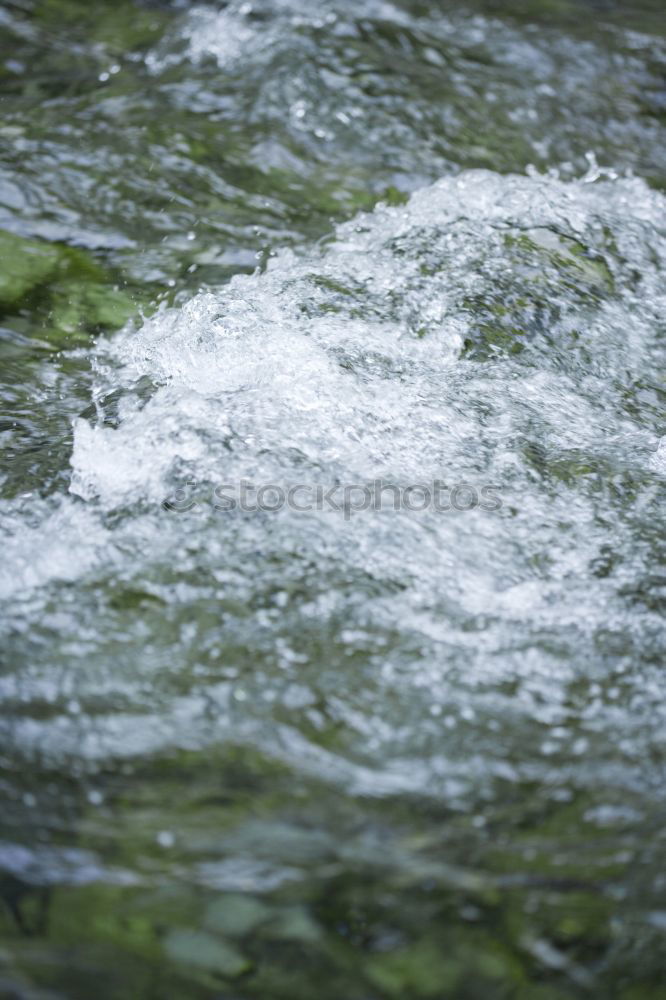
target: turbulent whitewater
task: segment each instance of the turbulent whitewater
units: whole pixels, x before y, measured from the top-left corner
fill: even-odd
[[[11,343],[0,396],[14,412],[0,426],[10,459],[0,473],[1,787],[7,806],[0,828],[0,888],[13,958],[0,951],[0,990],[27,997],[288,1000],[559,1000],[592,997],[658,1000],[663,972],[666,676],[664,635],[663,508],[666,453],[663,418],[666,245],[662,39],[604,24],[597,33],[496,17],[491,10],[441,12],[427,4],[277,2],[190,7],[153,5],[122,49],[108,24],[85,51],[100,87],[92,117],[74,75],[66,95],[35,105],[36,128],[17,135],[24,208],[1,225],[25,235],[24,255],[77,238],[43,265],[33,305],[42,326],[31,343],[24,298],[4,322],[0,349]],[[303,509],[270,500],[296,487],[374,500]],[[146,310],[126,323],[110,310],[127,285],[142,288]],[[233,504],[243,484],[266,494],[261,510]],[[438,483],[454,504],[418,503]],[[16,197],[0,163],[0,204]],[[91,164],[106,164],[107,182],[90,181]]]
[[[573,781],[635,790],[650,778],[648,748],[663,723],[661,676],[654,665],[660,620],[643,590],[653,569],[650,543],[665,469],[649,385],[660,363],[658,332],[663,319],[664,199],[639,180],[500,176],[478,170],[416,192],[407,205],[357,216],[315,251],[277,253],[263,273],[240,277],[98,345],[92,412],[76,420],[69,496],[39,502],[18,530],[12,503],[3,512],[8,531],[3,590],[19,611],[39,603],[45,613],[30,637],[31,668],[10,680],[13,740],[59,755],[74,751],[91,757],[229,739],[255,740],[276,755],[374,794],[405,787],[463,802],[496,774],[515,780],[550,772],[553,752],[573,753],[561,791]],[[216,511],[212,490],[244,479],[256,485],[393,483],[401,488],[430,483],[493,485],[502,499],[498,512],[371,509],[345,517],[335,511]],[[567,704],[573,684],[617,684],[622,677],[623,708],[595,699],[585,719]],[[130,589],[167,615],[169,631],[153,630],[150,615],[127,614],[121,596]],[[86,580],[73,608],[49,611],[60,583]],[[514,734],[498,745],[473,742],[485,729],[510,724]],[[191,511],[169,512],[161,504],[180,489],[197,504]],[[51,667],[52,637],[71,650],[67,669]],[[334,748],[319,745],[332,711],[339,729]],[[512,742],[525,740],[529,724],[532,753],[513,763]],[[37,698],[51,704],[46,718],[37,720],[29,708]]]

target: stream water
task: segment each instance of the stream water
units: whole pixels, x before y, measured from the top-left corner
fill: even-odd
[[[0,995],[13,998],[295,1000],[562,1000],[581,997],[657,1000],[666,996],[664,529],[664,331],[666,311],[666,46],[661,5],[548,0],[454,6],[406,0],[270,0],[212,5],[18,0],[0,4],[0,795]]]

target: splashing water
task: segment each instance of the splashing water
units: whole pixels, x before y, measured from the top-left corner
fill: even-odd
[[[341,3],[309,7],[294,2],[192,9],[145,55],[146,72],[183,96],[182,66],[209,66],[256,89],[248,129],[277,114],[303,145],[360,143],[356,165],[371,166],[377,150],[362,134],[395,149],[392,178],[410,175],[410,199],[356,214],[320,239],[270,251],[255,271],[209,287],[68,355],[90,363],[86,406],[68,397],[74,436],[47,489],[16,490],[10,476],[0,504],[3,664],[0,680],[4,788],[9,805],[0,843],[3,897],[17,928],[10,979],[72,995],[128,996],[385,998],[659,996],[663,937],[663,732],[665,708],[661,507],[665,472],[662,399],[666,199],[627,170],[636,156],[658,171],[658,143],[613,159],[588,154],[586,173],[572,167],[608,93],[589,87],[574,124],[531,112],[542,99],[566,103],[558,61],[566,50],[573,89],[613,57],[591,42],[492,20],[485,14],[412,14],[403,5],[367,4],[362,15],[411,45],[447,53],[455,88],[497,86],[506,123],[519,118],[530,159],[557,162],[560,171],[507,173],[471,168],[465,157],[425,140],[426,87],[399,121],[384,113],[369,78],[391,79],[367,66],[354,84],[319,66],[320,101],[309,101],[310,48],[327,32],[323,55],[338,58],[353,32],[367,59],[379,57]],[[333,505],[242,509],[236,498],[243,482],[271,497],[294,488],[335,492]],[[513,62],[542,84],[509,110]],[[638,56],[620,56],[628,94],[648,72]],[[438,484],[457,504],[419,503]],[[472,130],[478,109],[461,102],[455,108]],[[41,363],[39,388],[63,384]],[[625,35],[636,54],[646,37]],[[375,504],[378,483],[390,499]],[[468,76],[473,51],[481,68]]]
[[[415,795],[463,816],[481,808],[485,825],[501,815],[506,788],[527,789],[543,809],[584,801],[588,824],[627,808],[639,824],[661,807],[654,756],[664,718],[659,650],[660,622],[650,585],[659,486],[663,483],[655,412],[639,402],[656,367],[666,245],[653,222],[663,216],[664,199],[637,180],[581,182],[469,172],[416,193],[406,206],[358,216],[315,253],[276,255],[264,274],[236,278],[220,293],[204,293],[97,347],[94,415],[75,424],[70,495],[30,505],[31,515],[17,525],[16,504],[5,510],[10,558],[3,588],[17,622],[11,649],[30,669],[5,678],[5,735],[17,753],[91,762],[228,744],[254,747],[302,782],[325,781],[348,797]],[[257,484],[367,484],[379,479],[402,488],[437,481],[493,486],[501,498],[500,510],[403,510],[245,512],[214,509],[213,489],[245,479]],[[196,507],[169,514],[160,502],[187,481]]]

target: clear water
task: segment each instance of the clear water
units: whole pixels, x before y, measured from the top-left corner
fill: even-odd
[[[4,4],[0,181],[0,437],[2,818],[0,822],[0,990],[9,997],[266,998],[659,998],[665,995],[663,509],[663,347],[666,253],[664,44],[660,9],[563,3],[455,8],[413,3],[95,4],[71,2]],[[336,490],[337,509],[231,510],[241,485]],[[413,504],[358,503],[377,484],[412,493]],[[418,497],[436,483],[459,500],[450,510],[419,509]],[[491,488],[494,504],[467,502]]]

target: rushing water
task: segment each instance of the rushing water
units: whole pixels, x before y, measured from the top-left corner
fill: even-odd
[[[663,998],[666,938],[663,570],[663,350],[666,256],[665,48],[659,5],[595,5],[562,1],[453,8],[418,2],[277,0],[212,6],[19,0],[0,5],[3,46],[0,178],[0,538],[1,663],[0,996],[27,998],[199,998],[303,1000]]]

